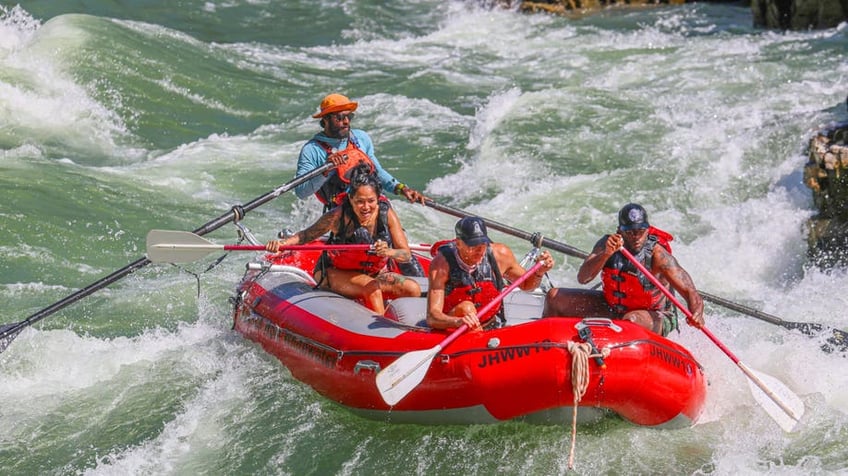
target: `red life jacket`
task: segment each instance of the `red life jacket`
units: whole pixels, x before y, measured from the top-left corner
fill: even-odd
[[[344,195],[351,180],[350,173],[354,168],[362,163],[370,164],[371,173],[375,172],[376,168],[368,155],[359,148],[354,139],[354,135],[350,135],[346,149],[338,151],[347,154],[348,158],[346,162],[334,169],[336,173],[330,174],[328,179],[316,193],[316,197],[324,204],[330,207],[343,204]],[[328,156],[333,153],[333,148],[328,144],[324,142],[316,140],[315,142],[324,149]]]
[[[668,310],[671,304],[660,290],[619,251],[609,258],[604,265],[602,273],[603,291],[607,304],[615,311],[622,314],[634,310]],[[634,257],[649,270],[651,270],[654,246],[659,244],[671,252],[670,242],[674,237],[662,230],[650,226],[648,231],[649,235],[644,246]]]
[[[449,276],[445,288],[443,311],[448,312],[464,301],[471,301],[478,310],[496,298],[505,285],[490,245],[488,246],[485,257],[472,272],[465,271],[460,265],[456,250],[455,239],[443,245],[437,250],[447,259],[449,267]],[[484,315],[478,315],[479,322],[484,323],[492,318],[495,314],[502,315],[502,307],[500,303]]]
[[[431,245],[430,250],[430,256],[435,257],[442,246],[448,245],[454,243],[457,239],[450,239],[446,240],[442,240],[438,241]]]
[[[388,211],[391,205],[386,197],[380,196],[378,205],[379,210],[375,227],[375,236],[371,236],[365,228],[361,226],[349,202],[345,201],[341,204],[342,209],[339,227],[328,239],[328,243],[335,244],[372,244],[378,240],[385,241],[391,248],[392,244],[391,235],[388,226]],[[370,253],[366,250],[328,250],[326,253],[333,267],[342,270],[354,270],[371,275],[376,275],[385,268],[390,259]]]

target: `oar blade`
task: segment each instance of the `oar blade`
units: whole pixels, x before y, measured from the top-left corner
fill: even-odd
[[[438,354],[442,347],[440,344],[432,348],[418,351],[408,352],[377,374],[376,383],[381,396],[388,405],[393,406],[415,388],[424,378],[434,357]]]
[[[157,245],[148,248],[147,255],[148,259],[154,263],[187,263],[196,261],[208,255],[213,250],[205,249],[182,249],[170,248],[165,245]]]
[[[150,261],[156,263],[183,263],[195,261],[204,257],[213,251],[219,249],[224,249],[222,245],[217,245],[191,232],[167,230],[150,230],[147,235],[146,242],[147,256]]]
[[[746,367],[746,369],[764,384],[773,395],[769,396],[758,386],[753,379],[748,379],[748,383],[755,400],[784,431],[788,433],[793,431],[806,410],[800,397],[793,392],[779,380],[767,374]],[[787,413],[775,400],[776,399],[793,414]]]
[[[822,345],[822,349],[829,353],[835,350],[839,352],[844,352],[848,351],[848,333],[839,329],[831,328],[832,335],[826,339],[826,344]]]
[[[815,337],[822,335],[827,336],[825,342],[821,344],[821,349],[827,353],[832,353],[833,351],[842,352],[848,351],[848,333],[839,329],[830,327],[817,323],[782,321],[779,325],[791,330],[798,330],[802,333],[808,336]]]

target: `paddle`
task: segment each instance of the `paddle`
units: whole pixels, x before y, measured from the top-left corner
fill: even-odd
[[[388,405],[393,406],[415,388],[423,379],[433,358],[443,349],[469,329],[467,324],[463,324],[433,348],[409,352],[403,355],[387,367],[379,372],[376,377],[377,387],[383,399]],[[500,302],[503,298],[527,279],[542,266],[542,262],[538,262],[503,290],[500,294],[478,311],[478,315],[484,315]]]
[[[833,334],[826,339],[827,344],[822,345],[822,350],[829,353],[835,349],[842,352],[848,351],[848,332],[820,324],[786,321],[777,317],[702,291],[698,291],[704,300],[770,323],[781,326],[790,330],[797,330],[806,335],[813,337],[818,337],[822,331],[829,331]],[[543,238],[540,245],[570,256],[584,259],[589,255],[578,249],[563,243]],[[534,234],[499,223],[481,217],[489,228],[497,230],[513,236],[533,242]],[[456,217],[477,216],[463,211],[428,200],[424,204],[430,207]]]
[[[235,245],[229,244],[223,245],[214,243],[190,232],[163,230],[151,230],[148,234],[146,239],[148,260],[155,263],[180,263],[194,261],[218,250],[235,251],[265,251],[265,245]],[[297,245],[281,246],[278,250],[368,250],[372,246],[368,244],[307,244],[305,245]]]
[[[791,391],[781,382],[773,377],[753,370],[744,364],[705,326],[701,326],[700,330],[728,356],[743,372],[748,378],[749,385],[756,400],[777,423],[787,432],[791,432],[804,413],[804,405],[800,398]],[[692,319],[692,313],[641,263],[624,247],[619,250],[661,291],[682,311],[687,318]],[[771,400],[763,399],[758,389]],[[771,383],[771,387],[765,384],[766,379]]]
[[[4,351],[12,341],[24,328],[33,324],[117,281],[152,262],[147,257],[143,257],[74,293],[31,315],[24,320],[19,322],[0,326],[0,352]],[[231,210],[196,229],[194,233],[201,235],[211,232],[232,221],[238,221],[248,212],[276,198],[303,183],[334,167],[333,163],[327,163],[308,173],[298,177],[242,206],[233,206]]]

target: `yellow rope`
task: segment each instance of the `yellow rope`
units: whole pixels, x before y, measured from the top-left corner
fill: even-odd
[[[572,356],[572,367],[571,372],[574,401],[572,423],[571,445],[568,463],[568,469],[573,469],[576,440],[577,411],[579,403],[587,390],[590,378],[588,359],[596,357],[607,357],[610,352],[608,348],[603,349],[600,354],[591,354],[592,350],[590,344],[586,343],[579,343],[568,341],[568,349]]]

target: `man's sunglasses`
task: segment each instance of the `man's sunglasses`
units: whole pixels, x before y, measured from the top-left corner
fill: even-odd
[[[352,113],[339,113],[329,114],[326,116],[330,117],[337,122],[341,122],[345,120],[343,119],[348,119],[352,121],[355,117],[355,114],[351,112]]]

